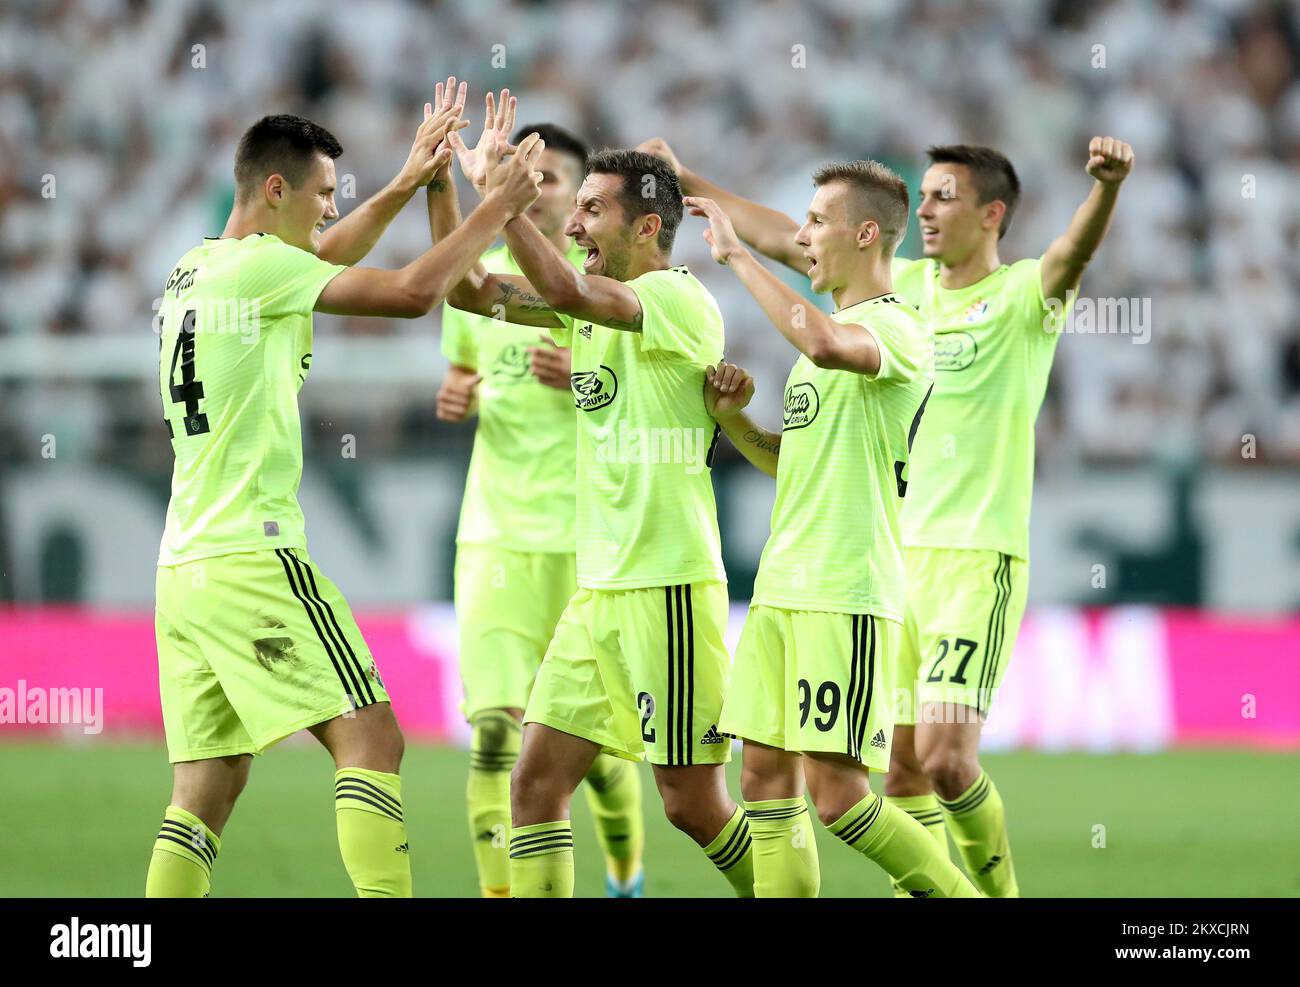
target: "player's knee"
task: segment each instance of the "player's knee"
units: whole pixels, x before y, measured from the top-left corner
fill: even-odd
[[[471,746],[473,750],[486,754],[495,755],[517,752],[519,728],[508,714],[502,711],[493,710],[477,714],[473,718],[471,724]]]
[[[666,819],[677,829],[690,837],[701,846],[707,845],[716,835],[721,826],[717,820],[717,814],[713,806],[704,804],[688,790],[660,787]]]
[[[519,820],[544,821],[561,818],[566,808],[567,794],[562,783],[551,773],[540,769],[532,759],[522,758],[516,762],[510,778],[510,793],[512,812],[516,825],[530,824]]]
[[[941,798],[952,799],[961,794],[979,776],[979,765],[975,755],[956,748],[942,745],[927,753],[924,763],[925,773]]]
[[[931,794],[932,784],[923,764],[911,752],[900,757],[899,750],[895,747],[890,763],[888,773],[884,775],[884,791],[887,796],[896,797],[906,797]]]

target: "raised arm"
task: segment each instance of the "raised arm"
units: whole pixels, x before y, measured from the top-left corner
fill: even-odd
[[[1132,169],[1134,157],[1131,145],[1110,137],[1094,137],[1090,142],[1086,172],[1096,180],[1089,195],[1076,211],[1066,231],[1052,243],[1042,257],[1041,269],[1044,299],[1068,302],[1067,294],[1078,287],[1084,270],[1105,236],[1116,204],[1120,186]]]
[[[704,389],[705,408],[726,434],[733,444],[752,465],[771,476],[776,477],[782,435],[762,428],[753,422],[744,410],[752,398],[754,391],[754,382],[749,373],[738,366],[722,361],[717,366],[707,368]]]
[[[553,328],[563,325],[547,302],[522,277],[492,274],[477,259],[463,278],[454,286],[447,297],[448,304],[455,308],[511,323]],[[449,136],[449,143],[456,152],[463,171],[480,195],[485,193],[488,156],[493,148],[502,152],[510,148],[506,139],[513,124],[515,101],[504,88],[496,101],[490,91],[487,95],[483,132],[476,148],[468,149],[454,131]],[[431,237],[434,243],[439,243],[459,227],[462,221],[457,193],[449,162],[433,175],[427,190],[427,208]]]
[[[505,228],[505,238],[512,255],[526,276],[527,281],[554,311],[563,313],[577,320],[585,320],[613,329],[637,332],[641,330],[642,308],[636,293],[625,283],[608,277],[584,274],[573,267],[566,257],[546,238],[526,216],[521,214],[510,221]]]
[[[705,217],[710,225],[704,235],[715,261],[730,267],[760,305],[771,321],[792,345],[819,367],[874,375],[880,371],[881,355],[875,337],[861,326],[837,322],[792,289],[764,267],[741,243],[727,215],[716,202],[705,198],[687,197],[684,202],[691,215]]]
[[[457,89],[455,77],[449,77],[446,83],[437,83],[433,104],[425,104],[424,119],[418,130],[408,158],[396,177],[377,193],[322,233],[319,256],[328,262],[350,266],[361,262],[393,220],[419,188],[429,184],[434,172],[435,152],[450,130],[458,130],[468,124],[459,118],[464,108],[466,84],[462,82]]]
[[[711,182],[682,165],[663,138],[654,138],[639,145],[637,149],[653,154],[667,161],[675,169],[685,195],[713,199],[730,216],[740,238],[758,252],[791,268],[801,274],[808,274],[809,263],[795,242],[795,237],[800,225],[795,219],[779,211],[746,199]]]
[[[462,280],[511,218],[527,209],[540,193],[541,173],[535,169],[542,142],[532,140],[507,162],[498,160],[489,178],[486,198],[460,226],[430,250],[398,271],[351,267],[334,278],[321,293],[315,310],[337,314],[409,317],[421,316],[445,299],[453,287]],[[434,174],[450,161],[450,148],[444,147],[435,154]]]

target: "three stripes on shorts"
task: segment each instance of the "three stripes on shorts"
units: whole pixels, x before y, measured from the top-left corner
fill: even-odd
[[[274,549],[282,564],[292,592],[302,605],[326,653],[338,676],[344,692],[354,709],[373,704],[377,700],[368,675],[342,631],[332,609],[319,592],[311,565],[303,561],[290,549]]]

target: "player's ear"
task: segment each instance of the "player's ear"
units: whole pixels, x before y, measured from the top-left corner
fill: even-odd
[[[859,249],[865,249],[878,241],[880,237],[880,231],[878,223],[874,220],[867,220],[859,225],[857,236],[857,245]]]
[[[1000,230],[1003,218],[1006,212],[1006,204],[1000,200],[995,200],[984,206],[984,216],[981,223],[982,228]]]
[[[649,239],[656,239],[660,230],[662,225],[662,218],[657,214],[652,213],[643,217],[638,227],[637,236]]]
[[[286,192],[287,183],[283,176],[274,173],[266,179],[264,186],[264,195],[268,205],[272,208],[276,208],[282,201]]]

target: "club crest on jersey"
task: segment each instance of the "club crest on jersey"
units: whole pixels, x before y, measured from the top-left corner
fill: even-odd
[[[783,418],[783,431],[806,427],[814,421],[819,411],[819,395],[812,383],[802,382],[791,386],[785,391]]]
[[[959,371],[967,369],[975,360],[977,349],[976,341],[970,333],[963,331],[936,334],[934,348],[936,371]]]
[[[988,302],[981,299],[974,302],[964,311],[962,321],[968,323],[975,323],[980,321],[987,315],[989,308]]]
[[[493,378],[507,378],[506,382],[522,379],[528,375],[530,364],[527,348],[519,344],[512,344],[502,349],[493,362],[490,373]]]
[[[576,408],[586,411],[592,411],[608,406],[616,397],[618,389],[617,377],[611,368],[601,365],[598,369],[572,373],[570,377]]]

